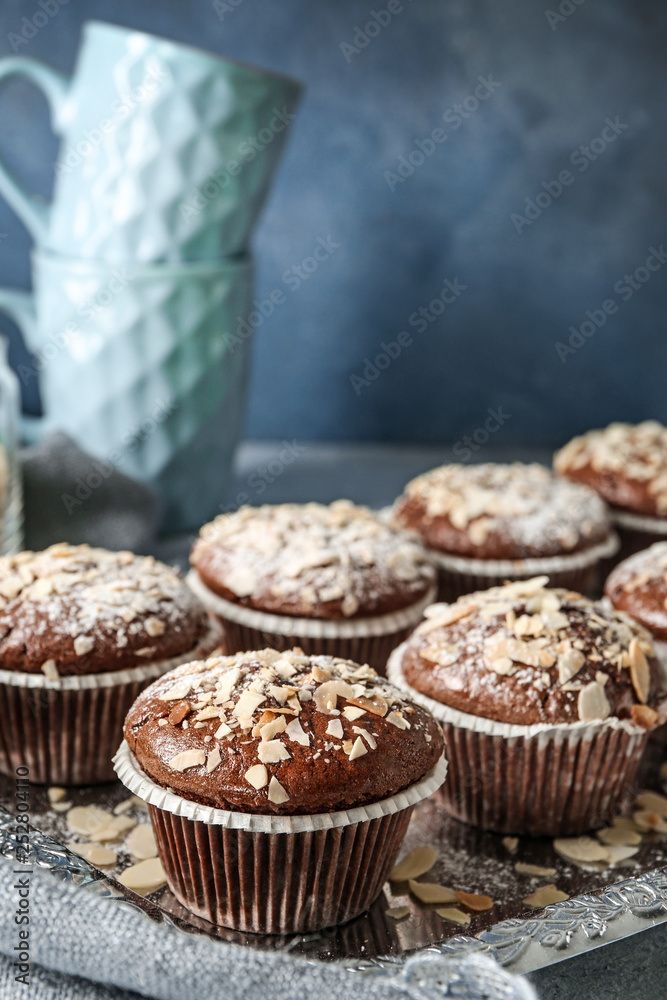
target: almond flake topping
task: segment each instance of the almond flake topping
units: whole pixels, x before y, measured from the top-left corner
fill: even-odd
[[[572,679],[579,671],[584,664],[585,658],[582,652],[570,647],[559,655],[557,660],[559,680],[562,685]]]
[[[355,721],[361,717],[366,714],[366,710],[363,708],[355,706],[347,706],[343,709],[342,714],[350,721]]]
[[[354,743],[349,755],[349,760],[351,761],[356,759],[361,756],[366,754],[368,751],[361,737],[357,737],[356,741]]]
[[[282,760],[289,759],[291,756],[286,746],[279,740],[272,740],[267,742],[261,741],[258,746],[258,754],[259,758],[262,763],[276,763]]]
[[[269,801],[275,804],[281,804],[289,800],[289,796],[284,787],[280,783],[274,775],[269,782],[268,797]]]
[[[578,709],[579,719],[585,722],[589,722],[606,719],[610,714],[611,709],[603,687],[596,681],[592,681],[580,690],[578,698]]]
[[[250,784],[257,790],[259,790],[267,785],[268,781],[268,777],[266,767],[262,764],[258,764],[251,767],[246,771],[244,776],[246,781]]]
[[[191,749],[180,752],[168,761],[169,765],[174,770],[182,772],[190,768],[204,764],[207,756],[203,750]]]
[[[57,681],[59,678],[59,674],[55,660],[51,659],[47,659],[41,666],[41,670],[45,677],[50,681]]]
[[[371,750],[375,750],[377,747],[377,743],[373,735],[366,730],[357,726],[353,726],[353,731],[363,738],[366,742]]]
[[[327,735],[337,739],[342,739],[344,733],[342,724],[340,719],[332,719],[328,724],[326,731]]]
[[[645,704],[648,698],[651,680],[649,667],[645,656],[637,639],[633,638],[630,642],[628,650],[630,662],[630,674],[634,690],[640,702]]]
[[[292,741],[304,746],[310,746],[310,739],[309,735],[305,733],[298,718],[294,718],[285,728],[285,735]]]

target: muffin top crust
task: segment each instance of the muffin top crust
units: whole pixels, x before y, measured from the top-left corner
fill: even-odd
[[[221,597],[250,608],[285,615],[327,619],[351,619],[388,613],[410,606],[425,597],[435,582],[435,571],[423,547],[407,533],[393,529],[367,509],[341,499],[329,505],[314,503],[243,507],[232,513],[221,515],[203,527],[191,553],[191,563],[206,586]]]
[[[141,557],[125,551],[111,552],[100,548],[62,543],[37,553],[28,551],[0,558],[0,668],[43,674],[53,680],[59,676],[101,673],[172,658],[193,651],[210,630],[207,612],[176,571],[150,557]]]
[[[284,652],[267,649],[189,663],[164,675],[141,693],[126,717],[124,732],[126,741],[145,773],[159,785],[168,787],[186,799],[222,809],[255,813],[314,814],[358,806],[386,798],[424,778],[444,752],[441,730],[434,718],[369,668],[331,656],[305,656],[299,648]]]
[[[667,515],[667,428],[656,421],[646,421],[637,425],[613,423],[604,429],[591,431],[572,440],[554,456],[554,467],[558,473],[570,479],[590,486],[612,506],[633,513],[663,517]]]
[[[658,670],[650,635],[627,617],[571,591],[544,588],[548,577],[537,577],[461,597],[454,605],[436,604],[426,610],[427,619],[415,631],[402,649],[401,672],[410,686],[437,701],[464,712],[497,721],[521,725],[590,722],[611,717],[631,720],[643,728],[653,728],[660,720],[654,708],[658,695]]]
[[[558,555],[582,550],[606,539],[612,530],[605,505],[593,491],[558,478],[548,469],[538,464],[484,464],[468,466],[453,464],[436,468],[411,481],[395,504],[395,521],[403,527],[416,530],[428,546],[441,552],[483,559],[517,559]]]
[[[631,556],[616,566],[605,583],[605,593],[615,608],[625,613],[649,630],[656,639],[667,642],[667,542],[658,542],[646,549]]]

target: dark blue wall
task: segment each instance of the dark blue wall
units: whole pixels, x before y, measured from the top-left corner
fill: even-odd
[[[643,265],[651,248],[667,242],[667,169],[666,106],[667,7],[659,0],[560,0],[561,19],[546,15],[544,3],[522,0],[412,0],[361,50],[341,49],[387,0],[232,0],[220,17],[210,0],[72,0],[20,50],[68,69],[73,65],[81,21],[94,17],[136,26],[300,77],[308,89],[256,240],[259,297],[283,287],[287,301],[258,329],[247,433],[254,437],[452,441],[482,425],[490,406],[510,415],[498,432],[498,441],[560,443],[574,432],[615,419],[667,418],[665,316],[667,308],[667,264],[630,290],[621,279]],[[48,194],[55,151],[42,98],[23,82],[12,82],[0,95],[1,150],[35,188]],[[28,287],[29,237],[10,210],[0,206],[0,283]],[[328,236],[341,245],[297,290],[285,286],[281,276]],[[352,385],[350,375],[363,376],[364,362],[405,329],[413,340],[379,377]],[[566,169],[572,182],[530,225],[510,217]],[[8,35],[38,8],[37,0],[4,0],[0,9],[0,50],[11,53]],[[440,293],[445,279],[467,286],[432,323],[409,326],[409,317]],[[400,163],[439,127],[445,137],[409,176],[389,184]],[[586,320],[586,309],[605,324],[561,361],[555,346]],[[474,93],[480,75],[500,84],[465,120],[449,109]],[[595,142],[589,154],[570,154],[601,136],[607,117],[618,122],[614,142]]]

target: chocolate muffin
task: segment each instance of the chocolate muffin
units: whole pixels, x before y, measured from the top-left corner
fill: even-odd
[[[220,630],[177,572],[151,558],[79,545],[57,544],[42,552],[26,552],[0,558],[0,771],[13,774],[18,766],[29,766],[31,781],[68,785],[113,780],[111,759],[120,741],[123,717],[141,689],[151,680],[194,655],[210,653],[220,642]]]
[[[148,803],[160,855],[171,890],[188,909],[214,922],[239,929],[271,933],[314,930],[350,919],[372,904],[397,856],[414,804],[441,784],[445,775],[442,733],[436,720],[368,667],[330,656],[308,656],[298,649],[283,652],[267,649],[189,663],[162,677],[143,692],[127,714],[124,730],[126,740],[115,761],[120,778]]]
[[[419,476],[408,484],[403,495],[396,501],[394,512],[396,524],[419,534],[439,566],[439,596],[441,600],[452,600],[470,591],[540,574],[547,574],[552,585],[588,589],[600,559],[614,550],[616,542],[605,505],[592,490],[566,482],[538,464],[485,464],[466,466],[458,464],[445,465]]]
[[[572,481],[584,484],[595,490],[610,505],[611,515],[621,538],[621,548],[616,558],[616,563],[657,541],[667,538],[667,428],[656,421],[646,421],[637,425],[613,423],[603,430],[594,430],[573,439],[554,456],[554,467],[558,473]]]
[[[605,595],[616,610],[625,614],[644,627],[652,634],[660,671],[660,683],[662,691],[667,695],[667,542],[657,542],[647,549],[636,553],[617,565],[606,581]],[[667,738],[667,730],[663,727],[659,735],[663,741]]]
[[[461,597],[454,605],[436,605],[426,610],[427,619],[390,658],[390,679],[404,686],[443,722],[451,771],[444,798],[449,811],[465,821],[502,832],[548,834],[578,833],[609,820],[634,776],[650,730],[662,722],[658,666],[650,634],[627,618],[572,591],[545,588],[546,576]]]
[[[230,652],[270,645],[282,650],[298,645],[307,653],[342,656],[367,663],[383,672],[389,653],[421,618],[423,609],[435,595],[435,569],[420,543],[406,532],[393,529],[369,510],[342,499],[328,506],[316,503],[247,507],[222,515],[203,527],[190,555],[193,569],[187,580],[200,598],[223,622]]]

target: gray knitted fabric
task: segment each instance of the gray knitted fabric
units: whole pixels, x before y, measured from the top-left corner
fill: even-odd
[[[104,1000],[143,996],[168,1000],[290,1000],[305,997],[348,1000],[431,1000],[440,996],[474,1000],[535,1000],[535,994],[524,980],[511,977],[488,958],[476,955],[459,962],[428,953],[411,961],[406,967],[369,976],[337,965],[304,960],[215,941],[201,935],[188,935],[169,925],[155,923],[133,907],[58,881],[53,874],[35,869],[30,877],[30,987],[16,982],[11,956],[0,960],[0,1000]],[[13,871],[21,866],[1,859],[0,868],[0,954],[10,956],[19,939],[14,921],[17,875]]]

